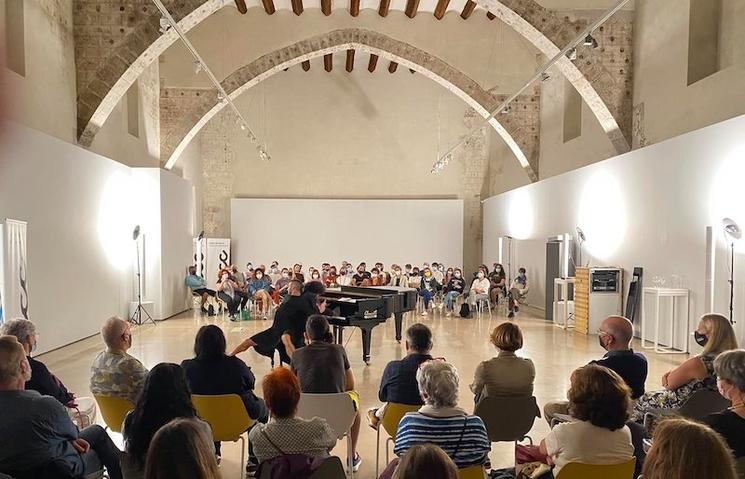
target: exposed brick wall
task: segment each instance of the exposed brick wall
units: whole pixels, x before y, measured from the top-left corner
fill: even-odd
[[[202,209],[203,228],[207,236],[220,237],[230,237],[230,200],[233,196],[234,175],[233,166],[236,156],[235,151],[229,140],[236,118],[230,110],[225,110],[213,118],[209,124],[202,130],[201,139],[203,188]]]

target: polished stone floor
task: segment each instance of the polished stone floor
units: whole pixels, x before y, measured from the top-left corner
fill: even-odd
[[[546,401],[564,399],[570,373],[575,368],[602,355],[596,336],[587,336],[563,330],[529,312],[521,312],[516,321],[523,330],[525,347],[517,354],[532,358],[536,367],[535,393],[541,407]],[[468,320],[436,314],[423,317],[406,314],[404,327],[417,321],[426,324],[434,331],[434,355],[444,357],[458,368],[460,375],[460,405],[471,412],[474,398],[468,388],[478,363],[496,354],[488,339],[490,331],[506,318],[496,314]],[[232,323],[222,317],[206,318],[188,312],[153,326],[142,326],[134,329],[131,353],[149,367],[163,361],[176,363],[193,356],[193,342],[196,331],[202,324],[217,323],[226,333],[229,350],[244,338],[269,326],[269,321],[251,321]],[[361,397],[363,410],[376,405],[379,381],[386,363],[405,354],[404,345],[396,342],[394,325],[391,319],[373,330],[371,365],[367,366],[362,362],[360,334],[356,331],[344,339]],[[92,337],[39,357],[78,396],[88,395],[89,370],[92,359],[102,348],[100,337]],[[361,433],[359,449],[364,461],[357,478],[369,479],[375,476],[375,432],[365,425]],[[658,355],[649,351],[650,372],[647,389],[660,389],[660,379],[663,373],[686,357]],[[223,449],[222,471],[224,479],[237,479],[241,477],[238,465],[240,455],[236,444],[226,444]],[[513,462],[512,444],[507,443],[493,444],[491,458],[494,467],[506,467]],[[253,369],[258,381],[270,368],[269,360],[249,351],[241,356]],[[546,433],[549,426],[542,420],[537,420],[530,434],[538,442]],[[340,441],[334,452],[342,458],[345,454],[345,443]]]

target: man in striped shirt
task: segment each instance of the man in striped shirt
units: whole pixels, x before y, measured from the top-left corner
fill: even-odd
[[[450,364],[444,361],[433,360],[422,364],[417,373],[417,381],[420,393],[425,404],[417,412],[407,414],[400,422],[396,436],[394,452],[400,457],[414,445],[428,443],[436,445],[443,449],[460,469],[475,465],[482,465],[487,461],[491,446],[483,421],[477,416],[471,415],[457,406],[458,384],[459,380],[457,370]]]

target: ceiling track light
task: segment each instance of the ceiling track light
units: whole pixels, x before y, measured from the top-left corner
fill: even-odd
[[[602,25],[616,13],[622,9],[631,0],[619,0],[613,7],[609,9],[600,17],[589,25],[572,41],[568,44],[531,77],[525,84],[509,97],[505,100],[492,112],[480,122],[449,149],[445,152],[444,157],[450,155],[469,138],[477,133],[484,125],[488,123],[508,105],[516,99],[521,94],[537,81],[541,79],[543,74],[545,73],[578,45],[587,40],[591,33]],[[528,167],[527,163],[522,166]]]
[[[248,124],[245,118],[225,90],[222,85],[196,49],[178,25],[161,0],[152,0],[155,5],[161,13],[162,17],[160,21],[161,27],[160,31],[164,34],[171,29],[175,31],[184,45],[193,57],[196,71],[196,64],[200,64],[200,71],[204,71],[217,91],[217,99],[219,103],[226,103],[231,109],[237,117],[242,129],[247,131],[247,135],[253,144],[260,145],[258,152],[259,158],[264,161],[269,161],[271,158],[266,149],[260,142]]]

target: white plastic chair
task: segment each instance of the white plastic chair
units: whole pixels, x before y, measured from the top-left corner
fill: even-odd
[[[299,402],[297,416],[306,419],[310,419],[317,417],[325,419],[340,440],[345,436],[347,437],[347,464],[348,474],[353,475],[353,468],[354,458],[351,435],[351,428],[355,420],[357,413],[354,402],[348,393],[318,394],[302,393]]]

